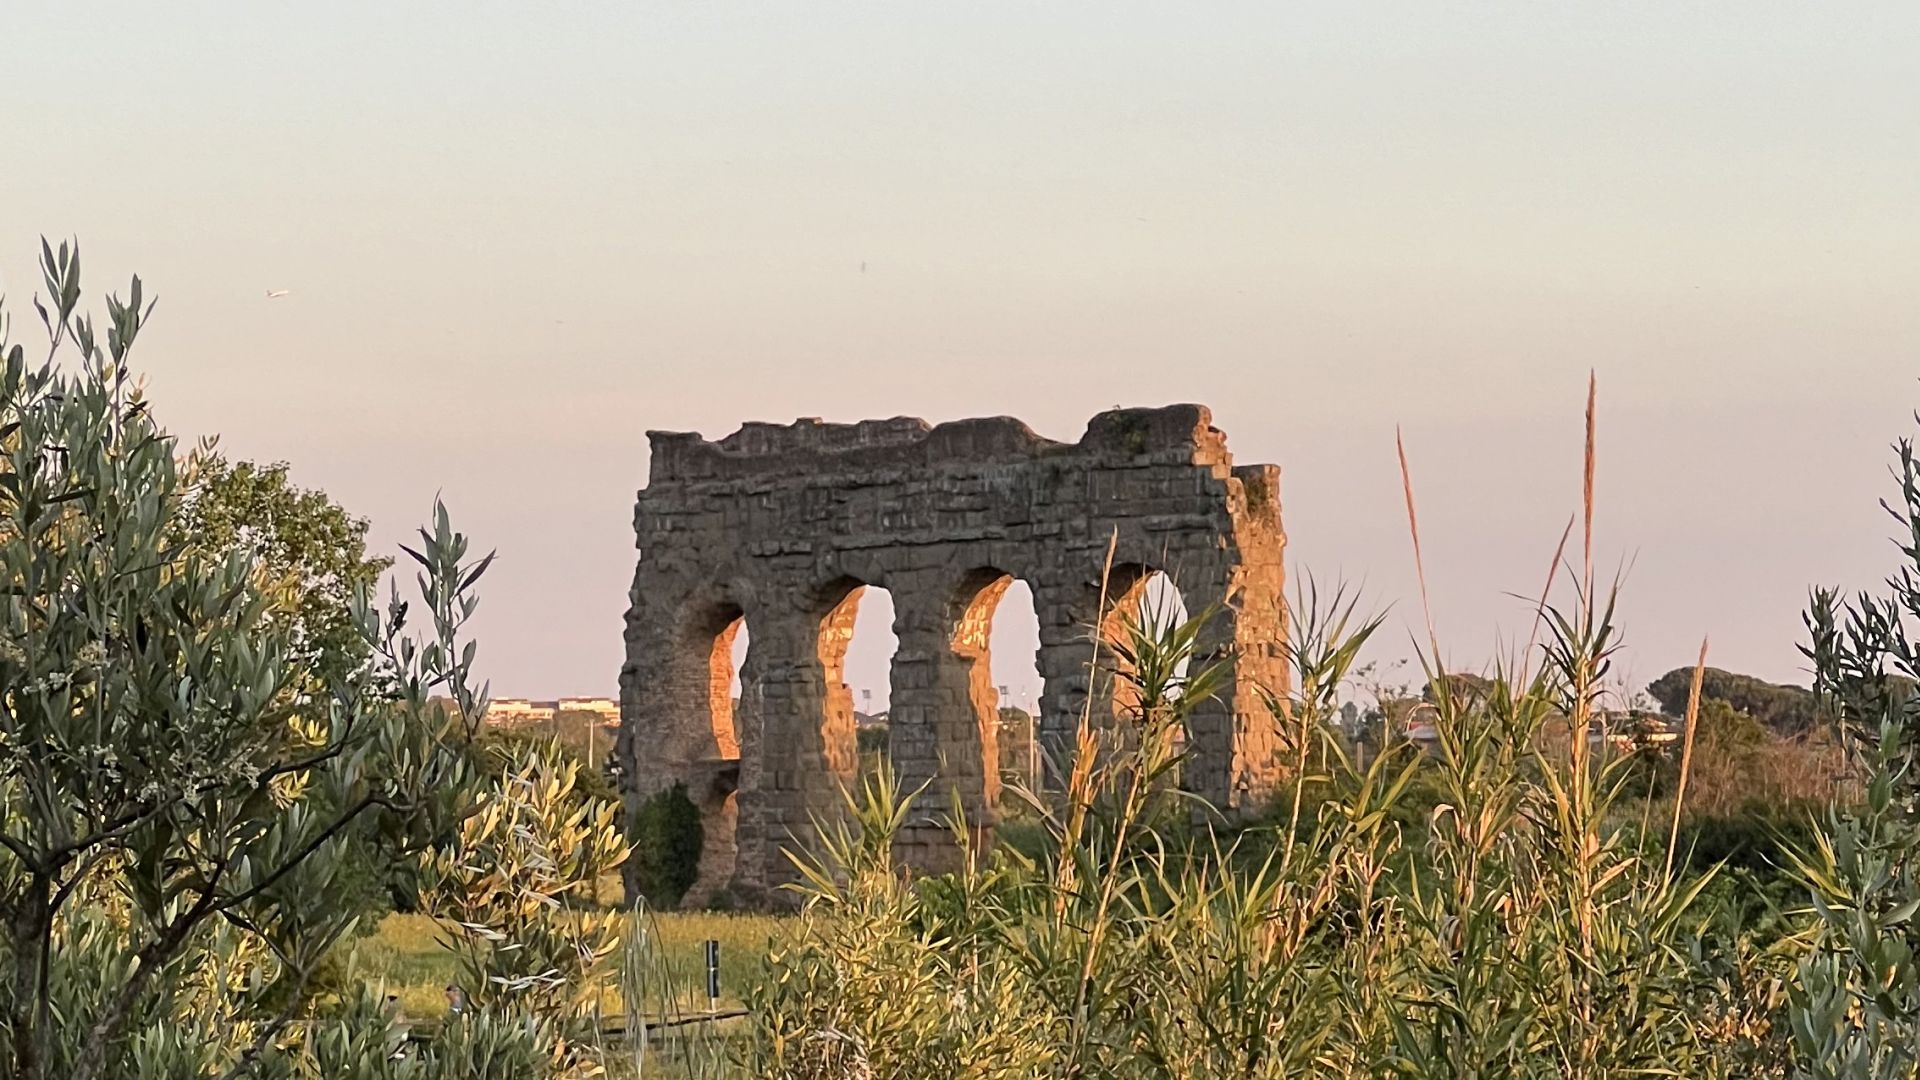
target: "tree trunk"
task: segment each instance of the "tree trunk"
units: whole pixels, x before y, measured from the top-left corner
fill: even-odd
[[[41,977],[48,960],[46,952],[50,945],[50,881],[46,876],[29,871],[28,885],[9,925],[14,955],[14,979],[11,1022],[14,1034],[14,1076],[21,1080],[41,1080],[44,1069],[44,981]]]

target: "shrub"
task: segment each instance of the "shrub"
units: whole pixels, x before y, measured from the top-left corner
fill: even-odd
[[[550,735],[540,730],[488,727],[475,740],[478,765],[486,774],[496,776],[531,754],[549,759],[557,765],[571,766],[574,770],[574,792],[581,799],[619,804],[620,794],[607,770],[587,767],[580,745]]]
[[[1729,813],[1688,815],[1679,834],[1680,856],[1701,871],[1720,864],[1747,871],[1761,879],[1781,878],[1791,866],[1790,853],[1809,849],[1818,833],[1817,815],[1825,812],[1824,804],[1782,803],[1751,800]]]
[[[637,810],[629,831],[635,868],[634,877],[642,897],[654,906],[671,908],[678,905],[697,880],[699,862],[704,843],[704,834],[699,809],[688,796],[684,785],[679,784],[646,798]]]
[[[858,728],[856,732],[856,750],[863,758],[869,756],[885,756],[889,750],[889,728],[885,723],[871,726]]]
[[[463,985],[473,1005],[506,1015],[531,1015],[558,1021],[567,1019],[595,992],[602,965],[618,944],[618,917],[613,913],[573,911],[601,878],[623,862],[628,852],[613,819],[615,803],[577,798],[575,790],[581,767],[558,756],[550,746],[522,746],[505,764],[495,783],[477,801],[448,849],[430,855],[427,863],[438,879],[426,895],[428,911],[450,926],[446,943],[459,961]]]
[[[1730,819],[1742,817],[1755,810],[1770,818],[1792,808],[1856,801],[1859,791],[1833,732],[1816,730],[1789,737],[1777,735],[1755,718],[1719,700],[1703,700],[1699,709],[1687,796],[1689,812]],[[1661,794],[1671,791],[1679,769],[1679,754],[1670,749],[1660,756]]]

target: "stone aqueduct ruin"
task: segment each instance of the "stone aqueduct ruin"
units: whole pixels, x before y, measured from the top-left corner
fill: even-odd
[[[1275,465],[1235,465],[1204,406],[1109,411],[1093,418],[1078,444],[1045,440],[1011,417],[938,424],[907,418],[847,424],[749,424],[717,443],[696,434],[653,432],[649,485],[638,494],[635,521],[640,555],[627,618],[620,753],[629,805],[681,784],[701,811],[705,838],[691,903],[722,894],[760,904],[796,875],[781,849],[809,844],[813,822],[836,815],[857,767],[853,705],[842,667],[862,587],[885,587],[896,605],[890,696],[890,756],[904,791],[929,783],[898,850],[907,864],[936,869],[954,856],[954,839],[937,821],[957,799],[976,828],[991,832],[999,793],[998,712],[986,645],[995,605],[1014,578],[1030,586],[1039,624],[1040,746],[1055,757],[1070,748],[1083,710],[1111,716],[1111,679],[1097,677],[1090,626],[1101,612],[1128,611],[1155,570],[1168,573],[1193,611],[1219,603],[1202,649],[1231,651],[1234,677],[1190,719],[1184,784],[1228,812],[1260,803],[1282,773],[1272,721],[1255,689],[1284,687],[1283,543]],[[742,623],[750,629],[737,710],[731,697],[733,639]]]

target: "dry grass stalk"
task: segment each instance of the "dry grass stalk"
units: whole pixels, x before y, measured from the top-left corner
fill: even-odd
[[[1424,617],[1435,664],[1441,663],[1439,646],[1424,569],[1414,496],[1408,463],[1400,428],[1396,426],[1396,449],[1403,482],[1403,491],[1416,565],[1416,570]]]
[[[1677,785],[1666,862],[1665,877],[1671,880],[1680,823],[1686,800],[1687,787],[1691,771],[1694,745],[1709,640],[1703,638],[1690,689],[1686,713],[1681,766]]]
[[[1590,369],[1589,390],[1585,415],[1585,445],[1583,499],[1584,521],[1584,568],[1583,579],[1587,592],[1591,595],[1593,584],[1593,528],[1595,503],[1596,427],[1597,382],[1596,374]]]
[[[1594,584],[1593,579],[1595,498],[1597,377],[1590,369],[1588,394],[1585,415],[1582,513],[1583,529],[1583,568],[1578,599],[1584,622],[1594,600]],[[1573,749],[1576,760],[1584,770],[1591,717],[1591,703],[1588,691],[1591,673],[1583,661],[1576,682],[1574,729],[1575,741]]]
[[[1089,670],[1089,690],[1093,687],[1098,671],[1099,653],[1104,637],[1102,629],[1105,625],[1113,599],[1110,594],[1112,570],[1117,549],[1118,531],[1116,526],[1112,532],[1104,559],[1100,581],[1100,600],[1091,632],[1092,648]],[[1089,692],[1083,705],[1081,724],[1083,729],[1089,727],[1095,694]]]
[[[1062,827],[1065,835],[1080,835],[1098,783],[1096,768],[1100,748],[1092,717],[1097,688],[1099,657],[1106,622],[1112,601],[1110,594],[1111,573],[1117,548],[1117,527],[1110,537],[1101,575],[1099,605],[1090,631],[1092,650],[1088,673],[1088,688],[1076,734],[1073,760],[1068,768],[1063,792],[1066,814]],[[1063,916],[1068,896],[1078,885],[1075,864],[1070,860],[1060,860],[1055,879],[1056,917]]]

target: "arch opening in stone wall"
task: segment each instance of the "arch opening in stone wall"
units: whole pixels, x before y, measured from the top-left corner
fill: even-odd
[[[1040,630],[1033,590],[1027,582],[1014,576],[1009,581],[992,614],[987,658],[998,703],[999,731],[999,771],[1003,785],[1000,806],[1002,816],[1024,812],[1024,803],[1007,798],[1006,785],[1017,784],[1037,794],[1045,778],[1039,740],[1040,704],[1045,685],[1039,662]]]
[[[1172,575],[1165,572],[1156,572],[1148,575],[1141,590],[1138,613],[1141,624],[1158,637],[1164,638],[1167,632],[1186,623],[1192,614]],[[1173,665],[1173,683],[1167,695],[1170,700],[1177,700],[1183,692],[1191,666],[1191,657],[1181,656]],[[1175,752],[1184,752],[1188,744],[1188,732],[1184,725],[1172,732]]]
[[[696,610],[684,624],[682,642],[700,674],[701,686],[686,704],[701,715],[687,729],[699,733],[700,745],[694,749],[687,795],[702,814],[702,844],[694,883],[685,900],[695,904],[703,904],[727,889],[738,865],[738,794],[741,751],[739,721],[741,691],[740,670],[749,640],[745,613],[736,603],[718,602]]]
[[[1148,573],[1138,588],[1139,598],[1135,612],[1140,625],[1156,637],[1165,637],[1168,632],[1186,623],[1192,614],[1172,572],[1156,570]],[[1176,682],[1172,695],[1177,696],[1179,691],[1179,681],[1184,680],[1189,671],[1190,659],[1182,658],[1173,665]]]
[[[1135,636],[1159,642],[1192,616],[1173,573],[1149,564],[1121,564],[1110,570],[1102,629],[1106,688],[1104,695],[1117,722],[1136,723],[1141,705],[1137,680],[1143,678],[1160,683],[1160,692],[1168,701],[1179,699],[1191,666],[1191,657],[1178,657],[1168,671],[1150,673],[1137,671],[1127,655],[1142,646]],[[1177,748],[1184,749],[1188,735],[1183,726],[1172,733]]]
[[[898,643],[893,630],[894,608],[891,593],[883,587],[845,578],[827,591],[832,603],[822,621],[819,652],[825,689],[823,728],[829,747],[850,741],[854,761],[848,776],[858,783],[890,759],[890,673]]]
[[[1176,573],[1152,564],[1116,564],[1110,571],[1103,609],[1102,633],[1107,641],[1124,640],[1129,623],[1155,636],[1183,623],[1192,615],[1176,580]]]
[[[1001,709],[1012,697],[1010,685],[1003,691],[993,645],[1003,612],[1026,624],[1025,648],[1010,650],[1012,675],[1023,683],[1030,708],[1037,704],[1037,624],[1030,586],[997,567],[981,567],[965,572],[931,596],[919,594],[904,598],[902,651],[894,669],[893,747],[904,791],[930,781],[904,831],[903,861],[928,870],[950,869],[957,854],[951,831],[951,816],[956,807],[969,825],[977,852],[988,848],[1005,809],[1002,798],[1008,759],[1002,748],[1007,720]],[[1038,764],[1029,742],[1037,735],[1037,719],[1025,712],[1019,715],[1020,762]],[[1031,777],[1021,771],[1011,779],[1022,786],[1033,787]],[[1027,671],[1017,673],[1024,652]]]
[[[741,673],[750,640],[744,613],[738,608],[730,605],[717,613],[717,618],[725,620],[724,625],[714,634],[707,648],[707,689],[706,698],[707,728],[712,732],[715,758],[738,760],[740,753],[738,713],[742,691]]]
[[[1001,603],[1015,579],[998,569],[983,568],[964,574],[952,598],[948,646],[955,670],[953,691],[970,723],[963,732],[954,732],[941,742],[946,757],[941,771],[962,784],[962,804],[972,817],[970,823],[987,839],[997,818],[1002,784],[1000,748],[1000,697],[992,668],[991,647],[994,620]]]
[[[751,633],[742,617],[733,627],[727,660],[730,670],[729,679],[729,707],[737,736],[738,716],[743,689],[743,673],[745,660],[751,645]]]

